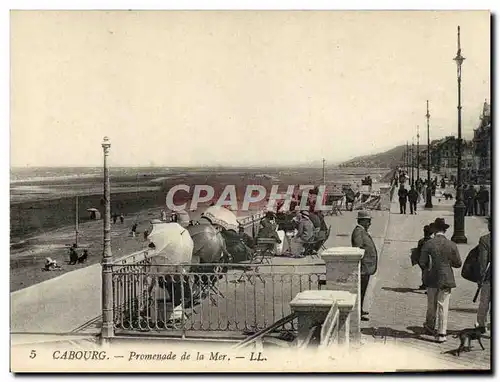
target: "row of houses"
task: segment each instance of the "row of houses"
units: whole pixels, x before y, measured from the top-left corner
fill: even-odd
[[[479,125],[474,131],[474,136],[472,140],[463,140],[462,147],[462,173],[464,181],[477,184],[488,183],[491,181],[491,151],[492,147],[491,136],[491,108],[487,101],[485,101],[480,119]],[[453,180],[457,174],[458,152],[458,139],[454,136],[448,136],[441,139],[431,141],[430,148],[430,153],[431,167],[433,171]],[[423,148],[420,152],[419,160],[422,167],[427,168],[427,148]]]

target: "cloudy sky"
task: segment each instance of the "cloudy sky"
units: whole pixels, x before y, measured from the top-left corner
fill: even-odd
[[[103,136],[109,136],[112,144],[111,161],[113,165],[138,165],[289,164],[320,160],[323,156],[331,163],[385,150],[412,139],[419,124],[423,135],[426,99],[430,101],[432,139],[454,134],[457,126],[457,89],[455,57],[457,46],[457,24],[461,26],[462,49],[466,60],[463,67],[463,125],[465,137],[469,137],[478,120],[483,101],[490,98],[490,15],[483,11],[439,12],[231,11],[222,12],[126,11],[19,11],[11,13],[11,166],[100,165],[102,156],[101,143]]]

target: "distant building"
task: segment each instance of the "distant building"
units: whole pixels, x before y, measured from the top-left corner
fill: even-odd
[[[474,154],[476,158],[476,171],[479,183],[488,182],[491,180],[491,108],[486,100],[483,105],[483,110],[480,119],[480,123],[478,128],[474,130],[473,147],[474,145]]]

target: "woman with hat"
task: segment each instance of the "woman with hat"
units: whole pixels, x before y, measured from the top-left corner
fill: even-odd
[[[422,246],[419,264],[426,272],[427,300],[427,307],[426,320],[423,326],[426,331],[430,334],[436,335],[437,341],[441,343],[446,341],[449,302],[452,288],[456,287],[453,268],[459,268],[463,265],[457,245],[445,236],[446,231],[449,227],[443,218],[436,218],[433,224],[434,225],[435,237],[429,240]],[[437,325],[437,333],[435,329]]]

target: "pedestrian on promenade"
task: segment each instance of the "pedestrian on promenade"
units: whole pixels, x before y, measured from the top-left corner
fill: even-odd
[[[486,321],[489,310],[490,312],[491,294],[491,268],[488,266],[491,261],[491,216],[488,219],[488,227],[489,233],[483,236],[479,239],[478,250],[478,259],[480,272],[482,280],[482,285],[480,285],[480,297],[477,315],[477,321],[476,326],[480,329],[483,334],[486,330]],[[491,320],[491,312],[490,314],[490,322]]]
[[[370,319],[366,316],[370,313],[363,310],[363,305],[367,289],[370,279],[370,277],[376,273],[378,264],[378,258],[377,249],[371,235],[367,232],[371,224],[371,217],[368,211],[362,210],[358,212],[357,220],[357,224],[352,233],[351,240],[352,247],[356,247],[364,249],[365,251],[361,261],[361,278],[360,282],[361,286],[361,321],[367,321]]]
[[[482,186],[481,184],[479,194],[478,192],[479,212],[480,216],[486,216],[487,214],[487,205],[489,201],[489,192],[483,184]]]
[[[474,201],[476,192],[472,184],[468,186],[470,187],[465,190],[465,197],[466,211],[465,215],[468,216],[473,216],[474,212]]]
[[[119,217],[120,219],[121,224],[125,223],[124,222],[124,217],[123,213],[119,215],[121,216]]]
[[[417,250],[415,254],[415,258],[412,258],[412,264],[419,264],[421,271],[421,281],[422,283],[418,289],[421,290],[426,290],[427,288],[425,280],[425,272],[424,268],[420,266],[419,261],[423,245],[429,240],[433,238],[435,228],[434,227],[434,222],[424,226],[423,231],[424,237],[418,241]]]
[[[410,190],[408,193],[408,198],[410,206],[410,213],[412,214],[416,214],[417,204],[419,196],[418,192],[416,190],[414,185],[412,185]]]
[[[425,276],[425,283],[427,287],[427,309],[426,320],[423,326],[426,331],[430,334],[436,335],[437,341],[441,343],[446,341],[449,302],[452,288],[456,288],[456,284],[452,268],[459,268],[463,265],[458,248],[456,244],[445,237],[446,230],[450,227],[443,218],[436,218],[434,222],[435,237],[429,240],[422,246],[419,264],[424,270]],[[437,334],[435,329],[437,325]]]
[[[402,183],[399,190],[398,189],[398,193],[400,208],[400,213],[402,214],[406,214],[406,208],[408,196],[408,192]]]

